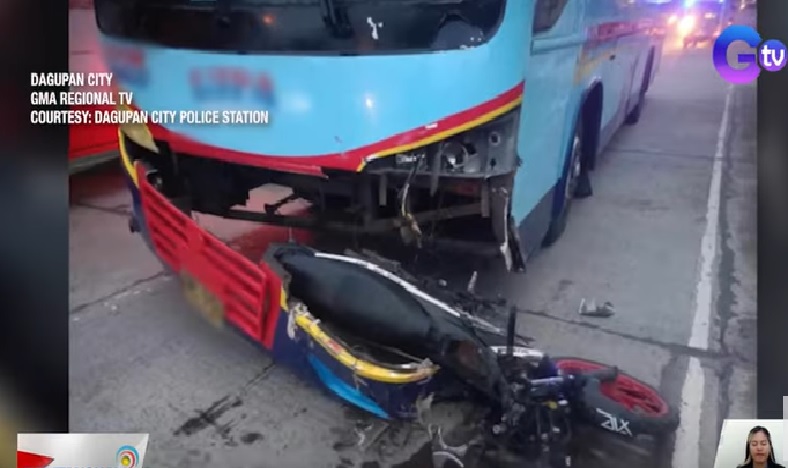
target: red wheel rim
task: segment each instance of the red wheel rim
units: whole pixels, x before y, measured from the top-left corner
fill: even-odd
[[[630,411],[647,416],[658,417],[668,413],[669,407],[663,398],[653,389],[644,383],[626,374],[620,373],[614,381],[602,382],[600,386],[601,393],[609,399],[625,407]],[[573,371],[578,372],[603,369],[611,367],[597,363],[580,359],[559,359],[554,362],[561,371]]]

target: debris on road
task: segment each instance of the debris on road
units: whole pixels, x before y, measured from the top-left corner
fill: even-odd
[[[583,298],[580,303],[578,313],[583,316],[599,318],[609,318],[615,314],[614,305],[610,302],[605,302],[601,305],[597,306],[594,298],[589,301]]]

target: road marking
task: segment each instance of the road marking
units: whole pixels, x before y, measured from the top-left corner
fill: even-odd
[[[718,250],[719,222],[721,198],[721,179],[725,145],[729,131],[730,109],[735,86],[730,85],[727,90],[712,168],[712,173],[707,204],[705,231],[701,241],[698,276],[696,287],[694,317],[688,346],[707,351],[714,301],[713,293],[714,283],[714,269]],[[676,441],[672,464],[673,468],[687,468],[698,465],[702,408],[705,385],[705,376],[698,357],[691,357],[683,385],[681,399],[681,422],[676,434]]]

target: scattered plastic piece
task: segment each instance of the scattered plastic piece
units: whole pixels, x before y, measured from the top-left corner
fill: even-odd
[[[579,314],[584,316],[600,318],[608,318],[615,314],[615,310],[613,304],[610,302],[605,302],[601,305],[597,306],[594,299],[587,301],[584,297],[581,301],[578,311]]]

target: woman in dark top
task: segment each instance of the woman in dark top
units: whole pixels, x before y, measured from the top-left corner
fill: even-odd
[[[745,459],[743,464],[739,465],[739,468],[785,468],[784,466],[777,463],[775,459],[771,437],[769,432],[765,427],[757,426],[750,430],[745,450]]]

